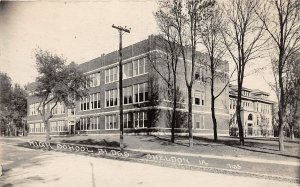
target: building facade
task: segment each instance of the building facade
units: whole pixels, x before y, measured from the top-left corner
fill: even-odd
[[[171,102],[166,95],[166,85],[158,73],[156,69],[163,70],[164,62],[151,57],[165,53],[160,44],[163,40],[158,36],[154,36],[150,35],[147,39],[123,48],[123,92],[124,114],[123,118],[125,132],[159,131],[170,132],[170,120]],[[108,54],[103,54],[99,57],[90,61],[80,64],[79,69],[92,80],[87,84],[89,91],[89,96],[75,102],[75,108],[67,108],[63,103],[59,103],[53,111],[54,117],[50,119],[50,129],[52,135],[107,133],[119,133],[119,102],[118,79],[119,74],[118,65],[119,61],[118,50]],[[210,87],[205,77],[208,76],[208,71],[205,65],[205,55],[198,53],[198,59],[195,74],[195,83],[193,87],[193,128],[195,133],[201,133],[212,134],[212,124],[210,108]],[[28,96],[28,116],[27,120],[30,134],[41,134],[45,133],[45,128],[37,109],[40,100],[34,96],[33,92],[36,83],[32,83],[28,85],[29,98]],[[228,135],[229,113],[229,89],[228,86],[219,97],[216,104],[216,115],[218,122],[218,128],[219,134],[224,134]],[[182,97],[178,111],[181,117],[177,122],[176,130],[182,132],[187,132],[186,122],[187,104],[187,92],[184,75],[183,63],[179,63],[178,83]],[[226,84],[226,81],[219,79],[216,82],[216,92],[221,91]],[[224,61],[218,72],[228,75],[228,63]]]
[[[269,100],[269,93],[264,92],[256,89],[252,90],[247,88],[242,88],[242,102],[241,117],[244,129],[244,136],[269,136],[273,135],[272,116],[272,112],[273,102]],[[238,128],[236,116],[236,112],[237,90],[237,85],[229,85],[229,92],[230,102],[229,106],[230,122],[229,126],[231,135],[238,135]]]

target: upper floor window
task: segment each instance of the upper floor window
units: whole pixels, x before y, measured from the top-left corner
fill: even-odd
[[[105,83],[108,83],[117,81],[119,76],[117,75],[119,75],[118,72],[119,72],[118,70],[118,66],[114,66],[116,67],[110,68],[105,70]]]
[[[248,116],[248,120],[253,120],[253,118],[252,114],[249,114]]]
[[[90,82],[89,87],[95,87],[100,85],[100,72],[95,73],[89,75]]]
[[[204,73],[205,71],[203,67],[197,67],[195,73],[195,79],[196,81],[200,81],[204,82],[205,81],[205,77]]]
[[[55,115],[60,114],[64,114],[65,112],[65,105],[64,107],[63,103],[58,102],[56,105],[57,106],[53,106],[56,104],[55,103],[51,103],[50,106],[50,111],[52,108],[52,114]]]
[[[194,95],[194,104],[196,105],[200,105],[204,106],[205,104],[205,97],[204,92],[202,92],[196,91]]]

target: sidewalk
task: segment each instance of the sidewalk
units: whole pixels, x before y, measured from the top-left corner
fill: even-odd
[[[134,136],[126,137],[127,142],[126,147],[124,150],[125,156],[118,152],[119,148],[115,146],[114,137],[112,136],[103,138],[107,144],[101,143],[100,138],[82,137],[68,138],[53,138],[51,143],[52,147],[55,151],[72,152],[78,154],[86,154],[93,157],[101,157],[138,162],[168,167],[172,167],[191,170],[198,170],[216,173],[225,173],[233,175],[251,176],[256,177],[280,180],[299,181],[299,172],[300,166],[299,159],[284,159],[284,156],[280,156],[281,160],[274,160],[264,157],[255,157],[246,154],[237,156],[227,155],[222,155],[203,153],[199,153],[199,147],[205,147],[210,146],[217,147],[215,151],[209,151],[213,153],[219,150],[224,150],[223,146],[217,143],[215,143],[204,145],[195,144],[195,147],[191,148],[181,145],[164,145],[152,146],[157,145],[157,141],[152,142],[154,137]],[[15,138],[10,140],[13,142],[26,142],[27,147],[29,145],[27,141],[32,138]],[[84,153],[74,150],[76,147],[84,149]],[[178,147],[188,151],[184,152],[176,151]],[[127,144],[133,141],[141,140],[133,146],[133,144]],[[231,151],[240,148],[230,147]],[[192,153],[195,148],[198,153]],[[153,149],[145,149],[150,146]],[[140,144],[144,145],[147,144],[147,146],[141,146]],[[152,143],[149,143],[149,137]],[[38,139],[45,139],[43,138],[35,138]],[[166,150],[166,147],[171,148]],[[84,144],[88,142],[91,144]],[[159,146],[160,150],[157,149]],[[243,152],[238,152],[239,154]]]

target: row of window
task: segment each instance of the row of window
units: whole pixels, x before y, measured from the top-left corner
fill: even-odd
[[[146,128],[148,120],[147,113],[148,112],[142,111],[138,112],[130,113],[123,114],[123,126],[125,129],[132,128]],[[113,115],[109,115],[105,116],[105,129],[108,130],[118,130],[119,128],[119,115],[115,114]]]
[[[235,109],[237,104],[236,105],[236,100],[232,99],[230,99],[229,109],[230,108],[231,109]],[[241,106],[245,108],[252,106],[252,103],[247,101],[242,101]]]
[[[39,104],[40,103],[33,103],[35,104],[30,104],[29,107],[29,115],[38,115],[38,109],[37,111]]]
[[[146,69],[147,59],[145,58],[140,58],[142,59],[135,60],[122,65],[123,71],[123,79],[125,79],[136,76],[141,75],[146,73]],[[105,83],[109,83],[113,82],[118,81],[119,77],[119,68],[120,67],[116,66],[105,70]]]
[[[64,132],[68,131],[68,129],[67,122],[65,121],[51,121],[50,124],[50,132]],[[45,126],[44,123],[32,123],[30,124],[29,125],[29,132],[32,133],[43,133],[47,130],[45,130]]]
[[[53,132],[64,132],[68,131],[67,121],[51,121],[50,124],[50,131]]]
[[[60,114],[64,114],[65,112],[65,107],[63,103],[58,102],[54,108],[53,107],[52,114],[55,115]],[[54,105],[56,103],[51,103],[50,106],[50,111],[51,109]]]
[[[100,121],[100,116],[96,117],[88,117],[80,118],[80,130],[98,130],[100,129],[100,125],[101,119]]]
[[[91,94],[87,97],[81,99],[80,104],[80,110],[82,111],[95,109],[99,109],[101,107],[100,104],[100,95],[101,97],[100,93],[93,93],[95,94]]]
[[[126,104],[136,103],[143,102],[148,100],[148,83],[140,83],[142,84],[138,84],[131,86],[130,86],[123,88],[123,103]],[[112,89],[114,90],[109,90],[105,91],[105,95],[106,107],[110,107],[119,105],[118,100],[119,96],[118,94],[118,90],[116,89]]]
[[[32,133],[41,133],[45,132],[44,123],[32,123],[30,124],[29,125],[29,132]]]

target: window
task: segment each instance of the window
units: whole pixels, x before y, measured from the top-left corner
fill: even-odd
[[[132,86],[127,87],[123,88],[123,102],[124,104],[128,104],[132,103]]]
[[[90,103],[91,109],[96,109],[100,108],[100,93],[93,93],[95,94],[91,94],[90,97]]]
[[[139,87],[139,102],[143,102],[144,100],[144,84],[140,84],[138,85]]]
[[[105,70],[105,83],[108,83],[117,81],[118,79],[119,74],[118,73],[118,66],[114,66],[116,67],[110,68]]]
[[[145,58],[141,58],[140,60],[139,58],[139,71],[138,69],[139,73],[137,74],[144,74],[145,72]]]
[[[52,110],[52,114],[54,115],[63,114],[65,113],[65,108],[63,104],[63,103],[58,102],[54,108],[55,103],[51,103],[50,106],[49,110],[53,109]]]
[[[196,114],[194,114],[194,128],[197,129],[205,129],[204,122],[204,115]]]
[[[204,104],[204,92],[200,91],[202,92],[196,91],[195,92],[194,97],[194,101],[195,105],[200,105],[204,106],[205,102]]]
[[[137,76],[138,74],[138,61],[133,61],[133,76]]]
[[[116,130],[120,129],[118,127],[117,115],[109,115],[105,116],[105,129],[108,130]]]
[[[145,111],[138,111],[140,112],[135,112],[133,113],[134,123],[135,124],[131,125],[131,121],[133,120],[129,119],[132,116],[128,115],[128,121],[129,128],[132,128],[133,125],[135,128],[143,128],[147,127],[147,123],[148,119],[147,116],[147,112]]]
[[[204,74],[204,70],[203,67],[197,67],[195,71],[195,79],[196,81],[200,81],[204,82],[205,80]]]
[[[134,85],[133,88],[134,98],[134,102],[137,103],[138,101],[138,85]]]
[[[142,84],[133,85],[133,93],[134,98],[133,98],[135,103],[147,101],[148,99],[148,83],[140,83]],[[131,101],[131,98],[128,99]],[[130,94],[131,96],[131,93]]]
[[[109,90],[105,91],[105,93],[106,107],[108,107],[117,106],[118,104],[118,94],[117,89],[113,89],[115,90]],[[99,96],[100,98],[100,95]]]
[[[253,118],[252,114],[249,114],[248,116],[248,120],[252,120]]]
[[[97,117],[88,117],[80,118],[80,130],[96,130],[100,129],[100,118],[99,116]]]

